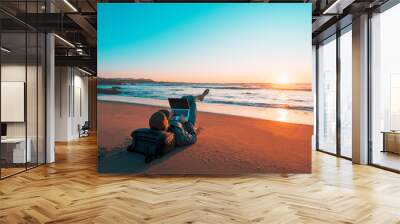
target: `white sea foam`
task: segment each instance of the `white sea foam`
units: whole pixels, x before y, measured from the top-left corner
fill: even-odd
[[[245,106],[229,104],[207,103],[198,103],[198,110],[200,111],[207,112],[240,116],[255,118],[278,121],[299,124],[313,125],[313,112],[309,111],[290,109],[276,108]],[[128,96],[110,95],[99,95],[97,99],[101,101],[116,102],[137,104],[148,105],[165,107],[169,107],[167,100],[156,99],[135,97]]]
[[[204,103],[215,104],[234,105],[267,108],[273,108],[292,109],[306,111],[313,111],[313,97],[308,85],[298,84],[287,85],[286,89],[278,88],[270,84],[212,84],[180,83],[162,83],[156,82],[154,83],[137,83],[125,85],[98,85],[99,90],[115,87],[118,91],[114,95],[165,100],[168,98],[179,97],[186,95],[196,95],[201,94],[204,89],[209,88],[211,93],[205,99]],[[102,91],[99,91],[99,95],[102,95]]]

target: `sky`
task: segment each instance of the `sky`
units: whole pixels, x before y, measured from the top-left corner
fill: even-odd
[[[312,70],[311,25],[311,4],[242,3],[104,3],[98,3],[98,76],[105,78],[147,78],[157,81],[180,82],[211,83],[310,83]]]

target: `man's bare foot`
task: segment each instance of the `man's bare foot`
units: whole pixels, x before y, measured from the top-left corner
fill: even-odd
[[[199,101],[203,101],[205,96],[209,94],[210,90],[208,89],[206,89],[201,95],[197,96],[197,98]]]

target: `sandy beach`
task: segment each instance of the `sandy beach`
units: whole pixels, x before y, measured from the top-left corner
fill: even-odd
[[[121,146],[130,140],[130,133],[135,129],[148,126],[148,119],[151,114],[162,107],[118,102],[98,101],[98,142],[99,148],[105,148],[107,153],[99,157],[99,172],[159,174],[210,174],[214,175],[223,174],[279,173],[306,173],[311,172],[311,137],[313,128],[311,125],[297,124],[238,116],[219,114],[207,112],[198,112],[198,123],[202,130],[196,144],[177,149],[164,157],[155,161],[148,165],[144,164],[142,156],[127,152]]]

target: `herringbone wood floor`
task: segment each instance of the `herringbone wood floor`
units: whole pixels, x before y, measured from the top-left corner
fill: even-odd
[[[175,223],[374,223],[400,223],[400,175],[366,166],[352,165],[349,161],[313,151],[313,175],[271,175],[224,177],[141,177],[114,175],[104,175],[96,173],[96,144],[94,136],[80,141],[57,145],[57,163],[40,167],[10,178],[0,181],[0,223]]]

